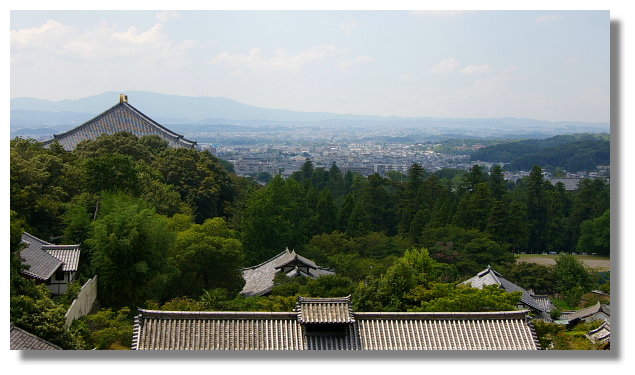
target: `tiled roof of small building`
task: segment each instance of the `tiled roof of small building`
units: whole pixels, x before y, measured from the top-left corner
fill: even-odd
[[[40,280],[46,280],[50,278],[52,274],[62,266],[63,262],[57,258],[42,249],[42,246],[50,244],[26,232],[22,236],[22,242],[28,245],[27,247],[21,250],[20,253],[24,263],[29,266],[28,269],[21,271],[25,274]]]
[[[334,272],[326,268],[318,266],[314,262],[295,253],[295,251],[291,251],[287,248],[276,256],[262,263],[255,266],[243,268],[243,277],[245,281],[245,285],[240,293],[247,296],[262,295],[270,292],[273,286],[273,281],[275,276],[284,266],[294,262],[294,261],[307,267],[306,271],[295,268],[287,271],[289,277],[299,275],[315,278],[326,275],[334,274]]]
[[[40,239],[26,232],[22,233],[22,242],[28,246],[21,250],[20,254],[24,261],[29,267],[28,269],[21,271],[25,274],[40,280],[48,280],[54,272],[61,268],[62,271],[77,271],[81,251],[79,245],[55,245]]]
[[[146,135],[157,135],[168,142],[169,147],[182,147],[193,148],[196,144],[196,142],[189,140],[161,125],[144,114],[129,104],[126,96],[126,100],[122,100],[117,104],[94,118],[77,127],[58,135],[54,135],[54,138],[45,142],[45,145],[57,142],[65,149],[69,151],[74,150],[81,141],[94,139],[103,134],[114,134],[120,132],[128,132],[140,137]]]
[[[47,341],[16,326],[11,323],[10,332],[10,350],[61,350],[60,347]]]
[[[56,258],[63,262],[62,269],[64,271],[77,271],[78,269],[80,254],[81,254],[80,247],[77,243],[76,245],[46,245],[42,247],[42,249]]]
[[[610,341],[610,322],[604,321],[599,327],[593,330],[589,331],[586,335],[587,338],[594,343],[598,343],[599,344],[604,343]]]
[[[312,323],[351,323],[355,321],[350,305],[350,296],[339,298],[316,298],[300,297],[296,307],[298,314],[298,321],[303,324]]]
[[[498,285],[508,292],[522,291],[521,302],[532,308],[542,312],[549,312],[554,307],[549,303],[545,302],[544,299],[540,302],[533,298],[529,292],[521,287],[502,277],[501,274],[488,267],[488,268],[480,272],[475,276],[463,282],[462,284],[471,285],[472,287],[481,289],[487,285]]]
[[[527,311],[470,313],[353,313],[355,321],[344,325],[340,335],[307,335],[308,325],[299,323],[297,313],[271,312],[170,312],[151,310],[141,310],[135,320],[132,349],[139,350],[535,350],[540,349],[533,329],[527,318]]]
[[[603,305],[598,301],[595,305],[579,310],[578,310],[566,315],[566,319],[570,322],[580,319],[588,317],[597,313],[602,312],[609,316],[610,316],[610,305]]]
[[[555,186],[559,183],[563,183],[565,190],[569,191],[573,191],[578,189],[579,183],[581,179],[579,178],[554,178],[550,179],[551,184]]]

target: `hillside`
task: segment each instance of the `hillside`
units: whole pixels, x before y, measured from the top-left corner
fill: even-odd
[[[606,134],[576,134],[572,135],[562,135],[540,140],[534,139],[503,143],[486,147],[471,153],[471,161],[483,161],[505,163],[505,168],[509,170],[530,170],[535,164],[549,170],[560,166],[568,171],[592,170],[599,165],[610,165],[610,136]]]

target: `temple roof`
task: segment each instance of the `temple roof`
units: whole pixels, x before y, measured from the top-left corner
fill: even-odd
[[[11,323],[10,330],[10,350],[61,350],[60,347],[47,341],[12,324]]]
[[[54,272],[61,268],[62,271],[77,271],[79,262],[80,252],[79,245],[55,245],[40,239],[26,232],[22,233],[22,242],[28,246],[20,251],[20,255],[23,259],[24,263],[28,265],[28,269],[22,271],[25,275],[41,280],[48,280]]]
[[[306,311],[298,312],[206,312],[141,310],[135,319],[132,349],[139,350],[535,350],[540,349],[535,334],[527,316],[528,311],[439,313],[413,312],[351,312],[346,324],[341,324],[339,334],[328,334],[329,323],[321,325],[328,329],[320,335],[310,335],[307,329],[320,323],[307,324],[300,321]],[[315,302],[324,304],[328,299],[305,299],[298,304]],[[342,303],[342,299],[330,299],[336,303]],[[318,315],[318,321],[322,321],[322,315]]]
[[[318,266],[312,261],[292,251],[287,248],[276,256],[262,263],[255,266],[243,268],[243,277],[245,280],[245,285],[240,293],[247,296],[262,295],[271,291],[275,275],[279,272],[283,271],[289,276],[304,276],[314,278],[326,275],[334,274],[334,272],[326,268]]]
[[[461,283],[472,287],[481,289],[487,285],[497,285],[504,289],[508,293],[519,291],[522,292],[521,301],[524,304],[532,308],[542,312],[549,312],[554,307],[546,296],[536,296],[540,301],[534,298],[528,291],[506,279],[502,277],[500,273],[488,267],[488,268],[480,272],[475,276]]]
[[[575,311],[566,315],[563,315],[563,317],[570,322],[580,319],[586,318],[590,316],[601,312],[610,317],[610,305],[603,305],[598,301],[596,304],[580,310]]]
[[[54,135],[54,138],[43,143],[47,145],[57,141],[65,150],[74,150],[81,141],[88,140],[92,140],[103,134],[114,134],[120,132],[128,132],[139,137],[147,135],[157,135],[168,142],[169,147],[184,147],[191,148],[195,147],[196,142],[187,139],[163,126],[156,122],[128,103],[127,96],[123,95],[119,103],[92,119],[79,126],[61,134]]]

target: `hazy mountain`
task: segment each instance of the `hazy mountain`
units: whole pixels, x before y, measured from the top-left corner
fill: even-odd
[[[127,93],[130,104],[160,123],[168,125],[173,124],[197,124],[201,132],[206,125],[273,126],[314,126],[383,126],[407,128],[438,128],[459,130],[468,129],[484,129],[507,132],[513,131],[522,132],[539,129],[550,133],[595,132],[607,132],[611,129],[608,123],[564,122],[552,122],[520,118],[438,118],[426,117],[410,118],[357,115],[314,112],[304,112],[256,107],[219,97],[191,97],[136,91]],[[88,120],[118,103],[120,94],[116,92],[109,92],[98,95],[74,100],[51,101],[31,98],[17,98],[11,100],[11,128],[14,133],[20,129],[29,128],[33,129],[49,127],[58,131],[67,130]]]

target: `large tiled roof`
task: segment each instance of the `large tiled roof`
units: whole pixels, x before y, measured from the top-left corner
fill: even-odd
[[[120,132],[128,132],[140,137],[146,135],[157,135],[168,142],[169,146],[174,147],[182,147],[193,148],[196,144],[196,142],[189,140],[159,124],[129,104],[128,105],[127,98],[94,118],[77,127],[59,135],[54,135],[54,138],[44,143],[47,144],[58,142],[66,150],[74,150],[81,141],[94,139],[103,134],[114,134]]]
[[[61,350],[60,347],[47,341],[16,326],[11,323],[10,332],[10,350]]]
[[[518,291],[522,292],[521,301],[524,304],[532,308],[542,312],[549,312],[553,307],[549,300],[545,301],[545,297],[539,297],[540,301],[537,301],[528,291],[506,279],[501,276],[501,274],[488,267],[488,268],[480,272],[475,276],[463,282],[462,284],[471,285],[472,287],[481,289],[485,286],[490,285],[497,285],[499,286],[509,293]]]
[[[61,268],[62,271],[77,271],[79,262],[80,252],[79,245],[55,245],[40,239],[26,232],[22,233],[22,242],[28,246],[21,250],[20,254],[24,261],[29,267],[28,269],[21,271],[25,274],[40,280],[48,280],[54,272]]]
[[[314,298],[300,297],[295,309],[298,313],[298,321],[305,324],[324,323],[351,323],[355,321],[350,305],[350,296],[341,298]]]
[[[325,275],[334,274],[334,272],[326,268],[318,266],[312,261],[297,254],[293,251],[286,249],[267,261],[255,266],[243,268],[243,277],[245,281],[245,285],[240,293],[247,296],[262,295],[271,291],[275,275],[286,265],[295,264],[303,265],[304,267],[294,267],[286,272],[288,276],[305,276],[313,278],[317,278]]]
[[[151,310],[139,310],[140,314],[135,319],[132,348],[136,350],[535,350],[540,349],[530,323],[527,318],[527,311],[472,313],[354,313],[354,322],[340,325],[342,330],[332,335],[327,334],[315,335],[307,334],[310,325],[300,323],[295,312],[170,312]]]

